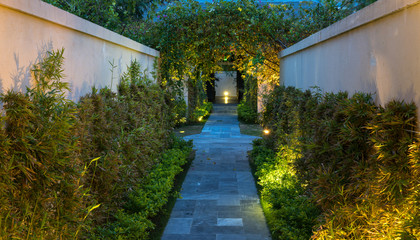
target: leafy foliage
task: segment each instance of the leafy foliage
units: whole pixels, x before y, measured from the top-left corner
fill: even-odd
[[[155,9],[158,5],[169,1],[161,0],[42,0],[44,1],[92,22],[112,30],[121,34],[126,34],[127,26],[132,24],[142,19],[145,14],[148,10]]]
[[[259,185],[262,205],[273,239],[309,239],[316,223],[316,219],[319,214],[319,210],[306,194],[304,186],[298,179],[291,165],[298,154],[295,150],[285,146],[277,153],[266,146],[262,139],[254,141],[254,147],[251,153],[252,164],[255,171],[255,176]]]
[[[20,238],[42,239],[65,238],[77,237],[78,226],[83,223],[84,212],[86,208],[85,204],[78,200],[83,198],[84,190],[80,183],[82,169],[80,160],[73,157],[73,152],[77,150],[77,140],[73,134],[76,117],[75,104],[65,99],[64,95],[68,85],[59,81],[62,77],[63,50],[47,54],[44,60],[34,65],[33,71],[34,79],[34,86],[27,89],[26,94],[9,91],[1,96],[0,100],[3,102],[4,114],[1,118],[0,135],[0,154],[1,160],[0,177],[1,181],[0,236],[5,239]]]
[[[235,69],[242,72],[254,81],[266,82],[278,84],[279,64],[278,53],[283,49],[290,46],[306,37],[369,4],[375,0],[323,0],[318,3],[302,1],[300,5],[290,4],[281,4],[277,5],[269,4],[263,1],[247,0],[233,1],[219,0],[206,2],[205,6],[194,0],[171,1],[159,0],[54,0],[43,0],[61,8],[113,30],[160,51],[160,82],[171,94],[172,109],[176,110],[177,122],[182,123],[186,120],[194,123],[196,107],[201,108],[202,99],[199,95],[204,92],[205,82],[211,80],[212,73],[223,69],[220,63],[227,62],[233,63]],[[183,99],[184,87],[188,87],[188,110]],[[254,118],[254,114],[248,108],[254,109],[253,105],[245,107],[246,113],[252,113],[249,117]],[[171,2],[165,9],[161,10],[158,5],[167,2]],[[146,19],[142,19],[146,12],[148,12]],[[248,97],[246,101],[254,101]]]
[[[140,236],[147,236],[147,231],[154,226],[150,219],[158,212],[167,199],[174,177],[180,170],[191,148],[191,143],[169,138],[173,123],[166,100],[165,93],[160,86],[147,79],[147,75],[141,72],[139,64],[134,62],[123,76],[118,87],[118,95],[107,89],[96,90],[84,97],[76,104],[66,99],[67,83],[61,82],[62,77],[63,50],[48,53],[42,61],[33,66],[34,84],[25,94],[10,91],[0,97],[3,104],[4,114],[0,115],[1,124],[0,129],[0,238],[9,239],[67,239],[88,237],[91,233],[98,234],[113,232],[103,236],[117,236],[130,238]],[[137,198],[146,200],[154,210],[145,211],[144,205],[138,206]],[[173,147],[162,155],[169,146]]]
[[[78,105],[78,130],[76,134],[80,138],[81,157],[87,165],[94,157],[101,157],[96,163],[96,167],[86,173],[86,178],[91,179],[91,194],[95,196],[96,201],[102,202],[102,206],[98,211],[96,220],[100,223],[109,220],[109,213],[120,207],[122,203],[120,200],[125,192],[146,175],[148,170],[156,164],[156,159],[164,148],[172,125],[168,108],[165,103],[164,94],[161,88],[147,79],[146,75],[140,72],[140,67],[137,62],[133,62],[129,69],[122,77],[118,88],[119,94],[112,93],[109,89],[98,90],[93,89],[92,93],[82,97]]]
[[[256,79],[255,79],[251,76],[247,76],[245,79],[245,91],[244,96],[240,103],[237,107],[238,115],[238,119],[243,122],[248,123],[257,123],[258,121],[257,103],[258,99],[258,85]]]
[[[213,105],[211,102],[203,101],[203,102],[200,107],[196,107],[196,108],[192,116],[192,119],[189,121],[192,122],[200,122],[204,119],[209,117],[213,107]]]
[[[253,123],[257,123],[258,114],[256,110],[252,109],[246,102],[247,101],[241,101],[241,103],[237,105],[238,117],[239,121],[246,123],[252,124]]]
[[[159,213],[167,202],[172,189],[175,176],[182,171],[181,166],[187,163],[188,156],[192,149],[192,142],[186,142],[182,140],[173,138],[172,148],[166,151],[160,158],[159,163],[155,165],[146,178],[126,193],[126,200],[123,209],[118,211],[115,215],[116,220],[105,227],[100,227],[97,232],[92,238],[95,239],[148,239],[149,230],[154,228],[154,224],[151,219]]]
[[[398,239],[414,239],[419,238],[418,204],[419,180],[418,170],[419,162],[416,107],[412,104],[396,101],[389,102],[385,107],[375,106],[371,94],[356,93],[351,98],[344,92],[337,93],[303,92],[291,87],[277,87],[266,99],[266,110],[263,114],[263,124],[272,129],[272,136],[266,139],[266,143],[282,155],[286,155],[284,149],[291,148],[299,154],[291,162],[299,178],[307,184],[306,191],[323,211],[320,226],[313,234],[312,239]]]

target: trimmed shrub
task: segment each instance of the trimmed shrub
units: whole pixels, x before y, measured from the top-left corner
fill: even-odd
[[[182,171],[182,166],[187,163],[188,156],[192,149],[192,142],[185,142],[184,140],[173,138],[172,147],[163,153],[159,160],[159,163],[152,168],[149,174],[142,182],[138,184],[126,193],[123,209],[116,212],[115,216],[115,221],[103,227],[98,228],[97,233],[91,238],[96,239],[148,239],[149,231],[154,228],[154,224],[151,219],[160,212],[167,202],[171,192],[176,175]]]

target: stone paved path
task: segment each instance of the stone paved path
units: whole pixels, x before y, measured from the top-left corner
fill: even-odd
[[[184,137],[188,139],[193,139],[196,151],[196,157],[186,176],[181,193],[182,198],[178,199],[172,211],[170,219],[166,227],[162,240],[193,240],[260,240],[271,239],[265,220],[247,158],[247,151],[252,150],[251,142],[255,137],[240,134],[236,111],[236,105],[214,105],[214,109],[201,134]]]

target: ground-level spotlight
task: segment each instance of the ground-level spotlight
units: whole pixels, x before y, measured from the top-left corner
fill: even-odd
[[[228,91],[224,91],[224,94],[225,98],[224,96],[225,104],[228,104],[229,96],[228,98],[229,92]]]
[[[270,130],[266,129],[263,130],[264,135],[266,135],[270,134]]]
[[[198,119],[199,123],[200,122],[203,120],[203,116],[200,116]]]

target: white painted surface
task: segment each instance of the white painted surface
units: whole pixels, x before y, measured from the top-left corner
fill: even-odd
[[[216,93],[216,97],[220,97],[224,96],[224,92],[226,91],[228,92],[230,97],[237,97],[237,91],[236,80],[237,72],[235,71],[223,71],[219,72],[216,72],[214,77],[220,81],[215,81],[216,86],[215,89]]]
[[[63,81],[70,82],[72,91],[68,97],[73,100],[77,100],[90,91],[92,86],[100,87],[111,86],[115,90],[120,76],[134,58],[142,65],[143,69],[148,69],[151,76],[155,59],[159,57],[159,52],[78,17],[39,0],[0,0],[0,93],[9,89],[24,90],[31,80],[30,69],[41,54],[48,50],[65,49],[64,73],[66,77]],[[114,62],[116,67],[112,76],[110,62]]]
[[[280,65],[281,71],[280,76],[282,83],[304,89],[308,89],[312,86],[318,86],[325,91],[337,92],[345,90],[352,94],[357,91],[375,93],[375,99],[378,104],[384,104],[393,99],[397,99],[416,102],[417,106],[420,106],[420,0],[379,0],[379,1],[335,24],[315,34],[280,53],[281,61]]]

